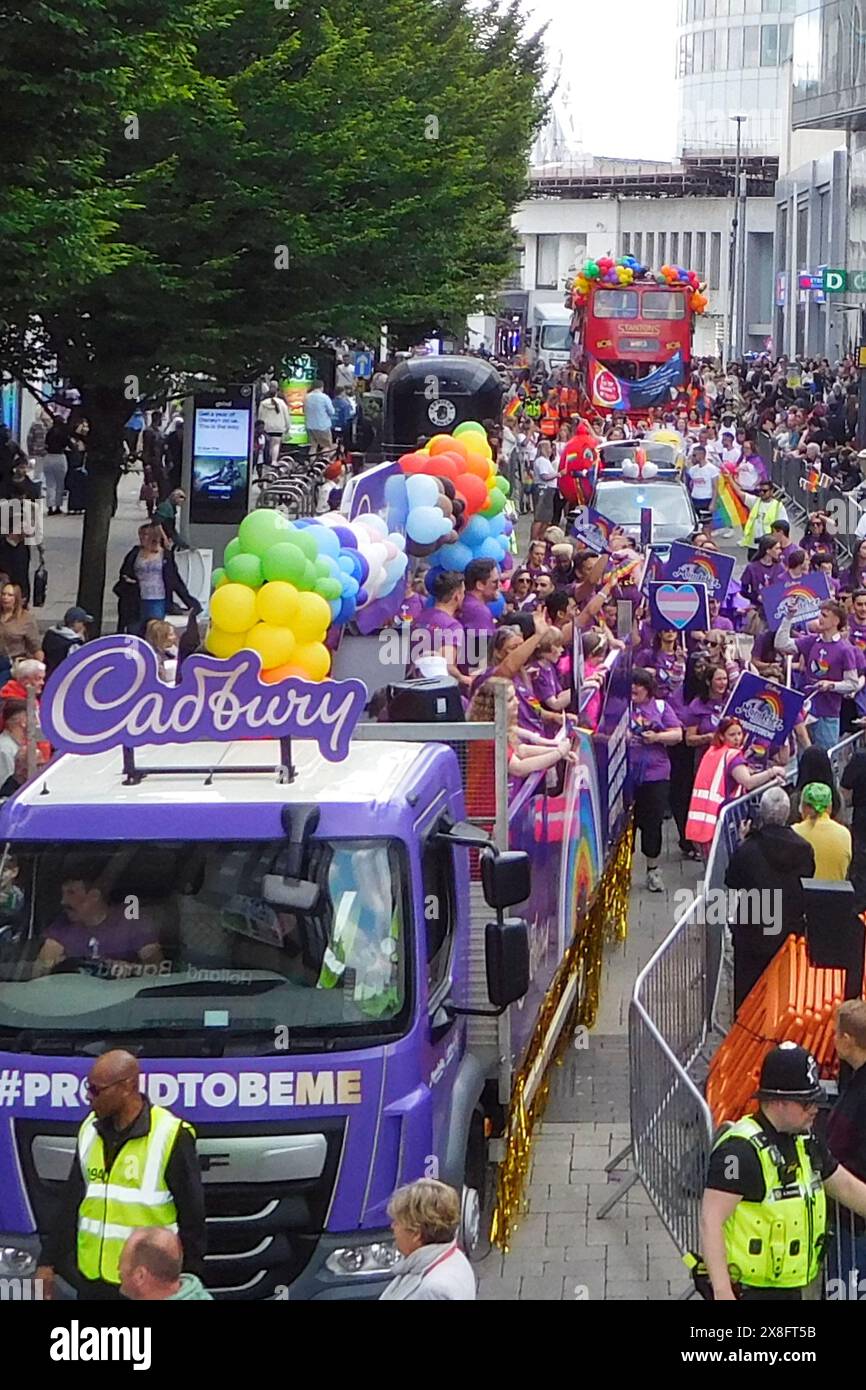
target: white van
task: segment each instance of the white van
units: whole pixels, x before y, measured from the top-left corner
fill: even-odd
[[[530,342],[530,363],[532,367],[543,364],[546,370],[553,371],[569,365],[571,357],[572,337],[571,329],[572,311],[560,305],[544,304],[536,305],[532,311]]]

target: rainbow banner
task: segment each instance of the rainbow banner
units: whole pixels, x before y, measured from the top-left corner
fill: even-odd
[[[789,737],[803,708],[806,696],[750,672],[744,672],[739,678],[722,711],[722,717],[735,717],[743,726],[746,736],[746,746],[752,757],[765,758]]]
[[[749,510],[731,484],[730,479],[723,471],[719,477],[716,501],[712,517],[713,526],[717,529],[732,528],[742,528],[748,518]]]
[[[820,571],[796,580],[785,581],[768,587],[761,592],[761,603],[770,630],[775,632],[783,620],[788,619],[795,624],[805,624],[817,618],[822,604],[832,597],[828,576]]]

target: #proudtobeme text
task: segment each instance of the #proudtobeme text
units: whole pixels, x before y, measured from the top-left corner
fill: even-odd
[[[782,909],[782,893],[776,889],[704,889],[703,881],[699,881],[695,889],[684,888],[674,891],[675,916],[679,917],[691,909],[698,925],[724,925],[734,922],[742,926],[760,927],[764,935],[772,936],[781,934],[783,920]]]
[[[51,1331],[50,1359],[59,1362],[82,1361],[124,1361],[133,1363],[133,1370],[150,1370],[152,1349],[152,1329],[144,1326],[120,1327],[97,1327],[83,1326],[74,1318],[68,1327],[56,1327]]]

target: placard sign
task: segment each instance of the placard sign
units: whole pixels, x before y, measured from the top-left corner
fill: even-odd
[[[720,605],[724,603],[735,566],[734,556],[709,551],[680,542],[674,542],[671,546],[668,561],[665,567],[664,578],[673,581],[706,585],[709,597],[718,601]]]
[[[746,734],[746,743],[752,753],[764,755],[781,745],[791,733],[807,699],[804,695],[752,673],[744,672],[740,676],[722,711],[722,717],[735,717],[741,722]]]
[[[770,630],[775,632],[783,620],[788,619],[794,624],[804,624],[817,618],[822,604],[832,597],[828,576],[819,571],[807,575],[802,578],[768,586],[763,590],[760,596],[765,616]]]
[[[610,536],[616,528],[614,524],[600,513],[591,507],[586,507],[578,516],[573,526],[573,534],[583,541],[587,548],[598,553],[607,553],[610,548]]]
[[[709,627],[709,615],[707,589],[705,584],[683,583],[665,581],[648,583],[650,627],[655,631],[672,629],[678,632],[694,630],[706,631]]]
[[[226,524],[237,527],[248,511],[252,425],[252,393],[250,388],[242,388],[240,393],[197,395],[194,400],[191,488],[189,519],[192,525]]]
[[[41,706],[41,722],[47,738],[60,753],[95,754],[123,746],[131,748],[169,743],[293,737],[315,741],[324,757],[337,762],[347,757],[351,735],[362,714],[368,697],[366,687],[358,680],[310,682],[292,678],[272,685],[260,681],[261,659],[257,653],[244,650],[227,660],[196,654],[184,661],[180,684],[171,687],[159,678],[156,652],[138,637],[118,635],[92,641],[62,661],[47,683]]]

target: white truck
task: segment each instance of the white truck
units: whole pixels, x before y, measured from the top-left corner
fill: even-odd
[[[545,370],[554,371],[569,365],[571,358],[572,337],[571,328],[572,312],[568,309],[558,304],[536,304],[532,310],[528,340],[530,365],[534,368],[542,364]]]

